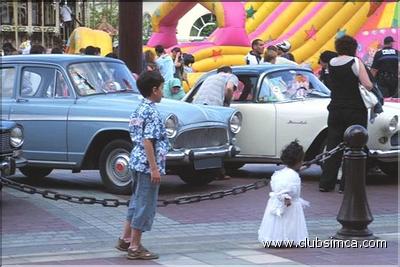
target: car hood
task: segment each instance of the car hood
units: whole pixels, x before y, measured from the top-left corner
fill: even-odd
[[[175,114],[178,118],[181,125],[193,124],[206,122],[209,123],[214,122],[227,124],[230,117],[235,111],[234,109],[225,107],[213,107],[201,105],[196,105],[174,100],[167,99],[163,98],[161,102],[156,104],[157,108],[164,118],[171,114]],[[97,108],[102,107],[98,112],[103,116],[110,113],[114,116],[128,119],[130,114],[134,111],[136,107],[142,100],[142,96],[135,94],[118,93],[120,94],[95,95],[83,97],[78,99],[77,104],[81,106]]]

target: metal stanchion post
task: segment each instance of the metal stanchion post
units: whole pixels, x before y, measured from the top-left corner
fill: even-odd
[[[348,128],[344,134],[344,138],[347,147],[344,158],[345,162],[344,166],[345,188],[342,204],[339,212],[337,216],[337,220],[343,227],[332,237],[336,239],[357,240],[362,240],[377,239],[368,228],[368,226],[373,220],[369,207],[366,194],[366,161],[367,155],[363,150],[364,147],[368,139],[368,134],[366,129],[359,125],[353,125]]]

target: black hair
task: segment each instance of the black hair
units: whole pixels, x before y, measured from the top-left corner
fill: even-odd
[[[254,40],[253,40],[251,44],[252,48],[260,42],[264,42],[260,39],[256,39]]]
[[[45,53],[45,49],[42,45],[36,44],[34,46],[33,44],[30,50],[30,54],[43,54]]]
[[[165,50],[163,46],[162,45],[158,45],[155,47],[155,51],[157,55],[160,55],[165,52]]]
[[[170,51],[173,52],[181,52],[181,49],[179,47],[175,47]]]
[[[232,68],[229,66],[223,66],[217,69],[217,73],[223,72],[226,73],[232,73]]]
[[[358,45],[357,40],[352,37],[348,35],[345,35],[341,37],[336,39],[335,42],[335,48],[339,55],[342,55],[355,56]]]
[[[285,57],[290,60],[294,62],[295,62],[295,58],[293,54],[289,52],[285,54]]]
[[[193,64],[195,61],[195,59],[193,55],[192,54],[188,54],[187,53],[183,54],[183,60],[185,65]]]
[[[92,46],[87,46],[85,49],[85,54],[88,55],[96,55],[97,51],[96,47]]]
[[[319,65],[321,62],[328,63],[329,63],[331,59],[337,57],[338,55],[339,54],[333,51],[327,50],[322,52],[319,58],[319,63],[318,61]]]
[[[53,49],[52,47],[51,54],[63,54],[63,50],[62,49],[58,47],[54,47]]]
[[[154,87],[158,88],[164,81],[164,79],[161,74],[160,72],[155,70],[156,71],[145,71],[140,74],[136,82],[138,88],[143,97],[147,98],[147,97],[151,96]]]
[[[281,159],[283,163],[289,167],[293,167],[297,164],[303,160],[305,154],[303,148],[299,143],[297,139],[289,144],[282,150],[280,159]]]
[[[118,59],[118,57],[115,53],[109,52],[111,53],[108,53],[105,57],[113,58]]]

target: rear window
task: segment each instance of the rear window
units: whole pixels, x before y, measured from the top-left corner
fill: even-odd
[[[4,98],[11,98],[13,95],[13,89],[15,84],[16,78],[16,69],[12,67],[8,68],[0,68],[1,76],[1,97]]]

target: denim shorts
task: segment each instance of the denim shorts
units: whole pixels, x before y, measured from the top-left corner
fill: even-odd
[[[134,229],[140,230],[143,232],[150,231],[153,223],[156,211],[158,196],[159,188],[160,184],[156,184],[151,182],[151,178],[150,174],[140,172],[132,171],[132,194],[128,209],[127,220],[131,222],[131,227]]]

